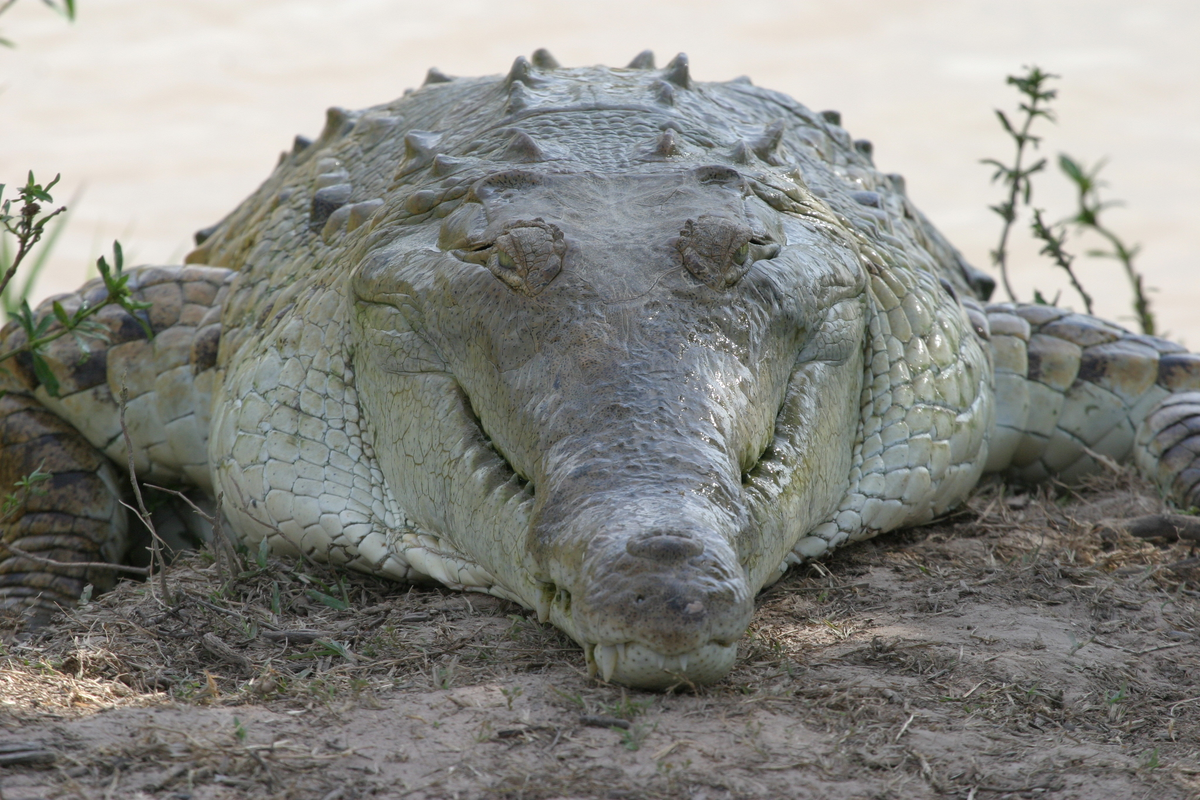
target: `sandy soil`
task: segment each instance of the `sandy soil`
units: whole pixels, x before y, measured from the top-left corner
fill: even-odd
[[[19,762],[0,772],[0,795],[7,800],[42,798],[530,798],[962,798],[1182,799],[1200,797],[1200,561],[1192,544],[1131,538],[1114,519],[1160,512],[1160,503],[1137,479],[1112,475],[1080,496],[1027,495],[992,486],[952,520],[846,550],[840,557],[795,571],[763,595],[734,672],[718,686],[669,694],[635,692],[587,678],[580,650],[523,610],[494,598],[401,586],[273,560],[224,581],[204,554],[167,572],[168,603],[143,584],[128,583],[57,622],[36,641],[9,646],[0,667],[0,759]]]
[[[73,216],[36,296],[73,289],[89,266],[119,237],[134,262],[177,262],[191,245],[191,234],[224,216],[262,181],[295,134],[319,132],[327,106],[363,107],[391,100],[420,81],[429,65],[459,75],[502,73],[517,55],[548,46],[564,64],[624,64],[641,49],[653,48],[663,63],[678,50],[690,54],[694,76],[720,81],[745,74],[816,109],[839,108],[852,135],[874,141],[876,161],[884,171],[903,173],[916,203],[978,267],[987,267],[1000,222],[987,208],[1001,197],[980,158],[1008,156],[1010,146],[993,117],[993,108],[1015,106],[1015,94],[1003,79],[1031,62],[1061,75],[1058,124],[1044,127],[1043,156],[1067,151],[1090,163],[1108,157],[1109,197],[1126,201],[1109,212],[1117,232],[1144,247],[1139,262],[1156,294],[1162,327],[1194,346],[1200,343],[1200,295],[1194,234],[1200,199],[1192,184],[1200,165],[1200,9],[1195,0],[1012,0],[994,4],[956,0],[859,0],[817,3],[800,0],[618,0],[562,1],[396,0],[79,0],[79,20],[70,26],[34,0],[24,0],[0,20],[0,34],[17,42],[17,50],[0,49],[0,182],[19,182],[31,168],[40,176],[63,174],[59,200],[75,199]],[[1126,284],[1115,264],[1093,261],[1081,269],[1102,316],[1129,319]],[[1024,300],[1039,286],[1049,298],[1066,284],[1030,244],[1015,251],[1015,281]],[[1067,183],[1051,174],[1034,195],[1054,219],[1068,213],[1072,203]],[[1079,305],[1068,289],[1063,302]]]

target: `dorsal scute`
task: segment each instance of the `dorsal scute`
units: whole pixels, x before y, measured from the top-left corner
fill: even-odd
[[[687,55],[683,53],[680,53],[666,65],[663,71],[663,79],[681,88],[686,89],[691,88],[691,82],[689,62]]]
[[[546,70],[558,69],[562,66],[555,57],[545,48],[538,48],[532,55],[531,60],[533,65],[539,69]]]
[[[643,50],[629,62],[626,69],[651,70],[655,68],[655,60],[654,53],[650,50]]]
[[[518,56],[514,61],[505,80],[506,85],[511,86],[516,83],[531,84],[534,80],[534,67],[530,60],[523,56]]]
[[[879,249],[885,236],[907,243],[895,260],[956,275],[949,278],[959,291],[975,292],[954,265],[955,253],[904,200],[902,187],[874,168],[870,144],[850,137],[836,112],[814,112],[785,95],[740,80],[700,83],[692,77],[687,56],[680,55],[656,69],[651,53],[640,54],[625,67],[563,67],[547,51],[517,58],[501,76],[443,80],[435,70],[426,85],[392,104],[362,113],[334,111],[322,138],[285,161],[298,169],[318,151],[342,158],[353,174],[351,204],[394,191],[402,198],[416,192],[432,192],[442,207],[463,197],[467,188],[493,172],[517,167],[550,174],[593,172],[603,175],[668,172],[716,163],[735,168],[751,179],[774,187],[783,173],[794,173],[829,209]],[[391,178],[380,187],[359,168]],[[389,127],[371,122],[382,114],[397,121]],[[791,214],[790,203],[768,202]],[[418,223],[430,211],[409,215]],[[370,166],[359,160],[369,152]]]
[[[546,157],[541,148],[529,133],[523,130],[515,129],[512,137],[503,154],[503,160],[528,163],[541,161]]]

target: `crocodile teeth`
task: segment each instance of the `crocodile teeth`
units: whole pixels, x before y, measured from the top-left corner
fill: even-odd
[[[659,653],[654,653],[657,663],[657,665],[660,670],[666,670],[666,657]]]
[[[597,665],[603,678],[606,682],[610,681],[615,672],[618,660],[618,656],[617,647],[610,645],[604,645],[596,644],[594,652],[594,658]]]
[[[688,654],[683,654],[678,657],[679,672],[686,672],[688,663]]]
[[[546,623],[549,619],[552,600],[556,591],[551,584],[550,586],[543,585],[536,594],[534,599],[535,609],[539,623]]]

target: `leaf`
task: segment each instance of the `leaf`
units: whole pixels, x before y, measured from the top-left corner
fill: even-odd
[[[998,205],[989,206],[989,209],[1001,216],[1006,222],[1012,222],[1015,218],[1015,213],[1012,205],[1006,202]]]
[[[1010,123],[1006,114],[1001,109],[995,109],[995,113],[1004,129],[1011,135],[1016,136],[1016,132]]]
[[[307,589],[306,594],[309,598],[317,601],[335,610],[343,611],[349,609],[349,604],[342,600],[315,589]]]
[[[330,639],[316,639],[315,644],[326,649],[326,653],[320,653],[320,655],[329,655],[336,654],[349,661],[357,663],[357,659],[344,644]]]
[[[1059,165],[1061,170],[1082,190],[1086,185],[1090,184],[1090,180],[1079,163],[1074,160],[1066,154],[1059,154]]]
[[[44,202],[53,202],[53,198],[48,192],[60,179],[62,175],[57,175],[47,186],[43,187],[36,183],[33,172],[29,171],[27,185],[21,189],[20,193],[23,199],[27,201],[31,198]]]
[[[52,397],[58,397],[60,386],[56,377],[43,357],[38,352],[31,352],[34,372],[38,380],[45,388],[48,394]]]
[[[59,301],[53,301],[52,306],[54,315],[62,325],[63,327],[68,329],[72,327],[72,320],[67,314]]]

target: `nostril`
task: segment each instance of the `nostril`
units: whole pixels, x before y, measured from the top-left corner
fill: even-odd
[[[633,556],[659,562],[669,563],[683,560],[702,554],[705,549],[703,543],[689,536],[671,533],[658,533],[629,541],[626,545],[626,551]]]

